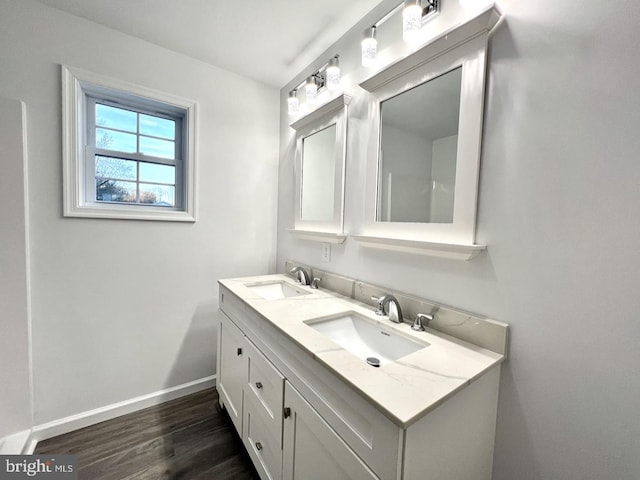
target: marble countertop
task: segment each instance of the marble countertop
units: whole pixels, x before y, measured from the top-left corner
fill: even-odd
[[[221,284],[242,300],[265,320],[273,325],[284,335],[304,349],[315,359],[351,386],[399,426],[407,427],[442,403],[448,398],[503,361],[504,356],[427,328],[424,332],[413,331],[408,324],[394,324],[386,317],[375,315],[375,308],[325,289],[315,289],[297,284],[288,275],[267,275],[261,276],[219,280]],[[421,343],[427,342],[428,346],[398,360],[375,369],[304,322],[315,319],[339,314],[344,312],[354,312],[387,329],[395,330]],[[307,295],[267,301],[247,286],[272,282],[285,282],[296,288],[308,291]]]

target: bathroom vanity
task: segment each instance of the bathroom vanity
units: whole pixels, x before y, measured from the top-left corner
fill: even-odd
[[[387,317],[376,315],[373,307],[357,300],[375,291],[376,287],[313,270],[313,275],[323,279],[320,290],[298,284],[288,274],[220,280],[217,388],[222,406],[227,410],[262,479],[417,479],[478,480],[491,478],[500,365],[505,356],[507,325],[441,307],[434,323],[467,332],[477,332],[480,346],[431,328],[415,332],[408,323],[392,324]],[[334,284],[342,294],[323,288],[322,284]],[[371,355],[377,357],[379,368],[366,361]],[[419,307],[419,300],[413,299],[408,311]]]

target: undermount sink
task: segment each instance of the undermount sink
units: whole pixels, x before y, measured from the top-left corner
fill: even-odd
[[[349,312],[329,317],[309,320],[304,322],[312,328],[326,336],[345,349],[373,366],[383,366],[428,346],[427,342],[419,343],[389,328],[385,328],[365,317],[353,312]]]
[[[299,296],[311,294],[310,293],[302,289],[289,284],[285,282],[279,281],[280,282],[261,283],[247,286],[251,291],[259,295],[266,300],[274,300]]]

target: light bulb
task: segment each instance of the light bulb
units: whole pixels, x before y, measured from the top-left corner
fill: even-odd
[[[377,54],[377,49],[376,28],[377,27],[373,26],[364,31],[364,36],[361,42],[362,51],[362,58],[361,56],[362,65],[366,67],[371,67],[375,66],[376,62]]]
[[[404,8],[402,13],[403,19],[403,40],[409,42],[415,41],[421,29],[422,23],[422,8],[419,0],[406,0],[404,3]]]
[[[317,99],[318,89],[315,78],[314,76],[309,76],[305,84],[305,92],[306,102],[310,104],[315,104]]]
[[[299,111],[299,101],[297,97],[297,90],[293,90],[288,93],[290,94],[289,95],[287,100],[288,106],[288,111],[289,115],[296,115]]]
[[[326,85],[329,90],[334,90],[340,87],[340,73],[339,60],[337,55],[330,59],[327,67],[325,72],[326,76]]]

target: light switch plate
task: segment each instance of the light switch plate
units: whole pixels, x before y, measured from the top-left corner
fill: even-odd
[[[325,262],[330,262],[331,258],[331,244],[329,243],[322,243],[322,261]]]

